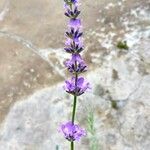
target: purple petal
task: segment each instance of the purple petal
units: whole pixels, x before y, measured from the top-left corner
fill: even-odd
[[[75,54],[75,56],[74,56],[76,61],[80,63],[84,62],[84,61],[81,56],[80,54]]]
[[[74,28],[77,29],[75,28],[80,28],[81,26],[81,20],[79,19],[70,19],[69,26]]]
[[[65,84],[64,89],[67,91],[73,91],[74,90],[74,86],[71,81],[65,81]]]
[[[69,38],[68,38],[65,43],[66,46],[70,46],[73,40]]]
[[[79,77],[81,78],[78,78],[77,82],[77,86],[81,88],[82,88],[82,86],[84,82],[84,78],[83,77]]]

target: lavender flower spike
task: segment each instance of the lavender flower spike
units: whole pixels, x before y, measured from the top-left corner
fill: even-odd
[[[62,133],[63,133],[65,138],[70,141],[72,142],[76,140],[78,140],[76,141],[80,140],[81,137],[86,135],[86,133],[84,129],[80,128],[80,126],[72,123],[73,122],[67,122],[66,124],[62,124],[61,127],[61,129],[60,129]]]
[[[68,28],[65,34],[66,38],[66,40],[64,50],[69,53],[71,54],[71,58],[65,62],[65,65],[68,70],[72,75],[72,76],[71,80],[67,80],[65,81],[64,90],[69,93],[73,95],[73,102],[72,113],[71,122],[66,122],[68,123],[61,125],[61,130],[64,135],[66,139],[70,141],[71,150],[74,150],[74,142],[75,140],[79,140],[82,136],[85,136],[85,131],[78,126],[79,125],[74,124],[76,115],[76,109],[78,98],[81,95],[90,88],[88,83],[84,78],[79,76],[79,74],[84,72],[87,70],[87,66],[82,58],[80,54],[83,50],[84,48],[82,36],[83,35],[82,28],[81,19],[77,17],[80,15],[80,11],[78,8],[79,4],[79,0],[64,0],[65,4],[65,14],[69,19],[68,24]]]

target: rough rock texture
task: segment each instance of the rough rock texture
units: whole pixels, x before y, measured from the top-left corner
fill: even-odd
[[[65,17],[62,17],[63,11],[62,1],[42,0],[28,0],[24,1],[16,0],[0,0],[0,7],[0,84],[0,120],[1,124],[0,133],[0,150],[55,150],[58,144],[60,150],[68,150],[69,145],[60,134],[58,131],[59,124],[68,120],[71,112],[72,98],[62,90],[62,83],[59,83],[69,76],[64,68],[63,62],[69,55],[65,54],[62,48],[63,44],[63,37],[65,29]],[[86,49],[83,54],[89,66],[89,71],[85,75],[91,83],[92,90],[79,98],[77,116],[76,122],[81,124],[83,128],[87,128],[87,119],[89,111],[94,113],[94,126],[96,130],[95,136],[98,142],[98,150],[149,150],[150,144],[150,53],[150,0],[119,0],[99,0],[92,2],[89,0],[85,0],[81,7],[83,8],[82,16],[84,23]],[[87,137],[80,142],[76,142],[76,149],[83,150],[90,150],[91,135],[87,131]],[[118,40],[126,40],[130,50],[120,50],[115,46]]]
[[[88,111],[93,110],[95,119],[96,135],[98,139],[100,147],[105,150],[109,149],[114,150],[149,150],[150,130],[150,105],[149,101],[150,97],[150,75],[147,74],[143,75],[138,70],[134,71],[132,67],[133,60],[127,61],[132,55],[129,53],[124,55],[120,58],[115,58],[114,62],[114,52],[113,55],[106,56],[100,69],[98,69],[91,73],[87,76],[92,84],[93,90],[80,98],[78,104],[77,122],[80,122],[85,128],[87,125],[86,120]],[[68,145],[58,132],[58,127],[60,123],[69,119],[71,103],[72,102],[71,97],[68,97],[62,89],[62,84],[59,84],[50,88],[44,89],[36,92],[27,99],[17,103],[11,109],[2,126],[0,136],[1,141],[0,146],[1,150],[11,149],[17,150],[21,149],[42,150],[55,149],[56,145],[60,145],[60,149],[67,149]],[[88,136],[81,143],[77,143],[77,149],[87,150],[89,141]],[[113,80],[112,76],[114,68],[118,74],[118,79]],[[113,100],[117,102],[117,109],[111,108],[111,101]],[[120,68],[118,64],[122,64]],[[132,68],[129,71],[128,68]],[[111,57],[111,59],[107,59]]]

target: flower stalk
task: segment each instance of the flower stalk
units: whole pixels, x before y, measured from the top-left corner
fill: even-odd
[[[74,125],[75,117],[76,109],[77,101],[77,97],[75,93],[74,98],[73,106],[72,115],[72,122]],[[77,87],[78,73],[75,73],[75,88],[77,88]],[[77,69],[77,62],[75,62],[75,69]]]
[[[71,142],[71,150],[74,150],[74,142]]]
[[[80,128],[80,126],[76,124],[75,125],[76,109],[77,101],[78,96],[82,95],[89,87],[89,83],[83,78],[85,77],[81,77],[78,75],[86,71],[87,71],[87,66],[82,58],[80,54],[83,50],[84,49],[82,37],[83,33],[82,31],[81,20],[77,18],[79,16],[80,12],[78,9],[79,4],[78,0],[64,0],[65,4],[65,14],[69,19],[68,25],[68,29],[65,34],[66,38],[65,47],[64,49],[66,52],[71,54],[71,59],[67,60],[65,63],[65,65],[68,70],[72,75],[72,76],[71,80],[67,80],[65,81],[64,90],[68,93],[74,96],[72,111],[72,117],[71,121],[61,125],[61,130],[67,140],[71,142],[71,150],[74,150],[74,141],[79,140],[80,140],[81,137],[86,135],[86,133],[84,129]]]
[[[77,100],[77,96],[74,96],[73,108],[72,115],[72,123],[74,123],[76,110]]]

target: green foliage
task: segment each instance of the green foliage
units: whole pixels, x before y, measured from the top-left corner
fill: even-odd
[[[72,4],[71,0],[64,0],[65,3],[69,5],[73,5]]]
[[[98,141],[96,135],[96,130],[94,126],[94,116],[93,112],[89,112],[87,119],[87,129],[90,135],[90,150],[101,150],[99,148]]]
[[[88,126],[88,130],[93,136],[95,132],[94,123],[94,117],[93,112],[89,112],[87,120]]]
[[[121,49],[128,50],[129,48],[126,41],[119,41],[117,44],[117,48]]]
[[[57,144],[56,146],[56,150],[59,150],[59,146]]]
[[[111,100],[111,104],[112,108],[117,109],[118,109],[118,106],[116,101],[115,100]]]

